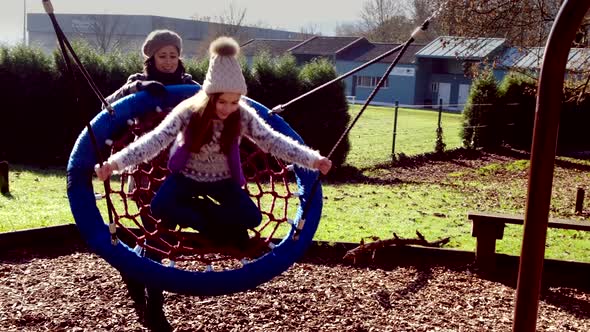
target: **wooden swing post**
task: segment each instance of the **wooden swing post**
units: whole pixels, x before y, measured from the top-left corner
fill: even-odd
[[[8,162],[6,161],[0,161],[0,193],[4,195],[5,195],[9,193],[9,175],[8,177],[9,171]]]

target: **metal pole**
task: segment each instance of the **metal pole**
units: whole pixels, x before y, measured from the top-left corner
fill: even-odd
[[[565,70],[570,48],[576,32],[585,14],[590,6],[590,1],[574,0],[565,0],[553,25],[545,50],[538,88],[535,121],[531,154],[531,161],[521,254],[517,287],[513,327],[513,332],[535,332],[537,319],[548,222],[559,120]]]
[[[398,110],[399,108],[399,101],[395,101],[394,120],[393,134],[392,151],[391,156],[392,162],[395,161],[395,147],[397,131]]]

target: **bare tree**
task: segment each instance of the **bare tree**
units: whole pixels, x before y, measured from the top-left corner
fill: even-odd
[[[245,25],[247,9],[239,6],[232,2],[221,14],[214,16],[206,16],[192,15],[191,18],[196,20],[209,22],[208,31],[207,35],[197,48],[197,55],[204,56],[207,52],[209,43],[220,36],[230,36],[234,38],[240,43],[252,38],[255,36],[253,28],[265,28],[264,22],[251,25]]]
[[[437,19],[444,31],[452,35],[498,37],[506,38],[512,44],[526,47],[544,45],[561,4],[563,0],[492,0],[488,1],[482,0],[473,1],[455,0],[450,0],[444,7],[440,15]],[[436,1],[443,4],[441,0]]]
[[[546,44],[551,28],[556,18],[563,0],[477,0],[473,1],[457,0],[435,0],[440,4],[446,4],[437,20],[441,29],[445,34],[472,37],[499,37],[507,39],[508,44],[519,47],[522,53],[526,53],[530,56],[536,56],[539,63],[543,55],[542,47]],[[586,60],[585,63],[578,63],[572,73],[568,77],[568,89],[570,94],[580,96],[590,89],[590,63]],[[586,12],[586,17],[579,29],[572,47],[588,47],[588,29],[590,25],[590,16]],[[536,72],[525,69],[520,72],[536,76]]]
[[[339,27],[338,34],[358,34],[375,41],[399,42],[405,40],[414,28],[434,13],[439,13],[431,22],[427,36],[427,40],[443,35],[472,38],[459,38],[453,42],[465,42],[464,48],[479,47],[473,38],[487,37],[505,38],[508,45],[520,47],[519,52],[541,58],[544,54],[538,47],[544,47],[563,0],[367,0],[363,3],[360,22]],[[572,47],[589,47],[590,14],[586,17],[579,30]],[[590,88],[590,63],[587,70],[581,70],[578,65],[577,71],[572,77],[583,82],[577,86],[579,92]],[[536,74],[527,68],[522,72]],[[492,59],[490,65],[496,65]]]
[[[356,22],[341,24],[336,27],[336,35],[343,36],[363,36],[373,41],[384,42],[402,42],[407,40],[417,25],[422,23],[424,19],[430,16],[431,1],[425,0],[365,0],[360,12],[360,20]]]
[[[338,24],[335,28],[335,35],[338,36],[352,36],[361,37],[366,35],[364,30],[362,28],[358,22],[355,22],[351,23],[346,23]]]
[[[214,19],[213,17],[206,15],[204,15],[202,16],[195,13],[196,14],[191,15],[190,18],[190,19],[198,21],[208,22],[212,22]]]
[[[406,39],[412,31],[415,23],[410,19],[411,9],[409,2],[406,0],[367,0],[364,4],[360,12],[361,20],[361,26],[365,32],[365,36],[374,41],[389,42],[400,42]]]
[[[200,16],[195,14],[191,16],[192,19],[211,23],[210,25],[209,37],[213,36],[213,38],[223,35],[238,37],[245,26],[245,21],[247,10],[248,9],[240,7],[234,3],[232,1],[227,8],[220,14],[215,16]]]
[[[414,28],[440,9],[439,15],[432,20],[429,29],[430,40],[439,35],[451,35],[467,37],[499,37],[506,38],[510,44],[517,45],[524,47],[544,45],[563,0],[365,0],[361,8],[359,21],[339,26],[336,31],[338,35],[361,35],[376,41],[399,42],[406,39]],[[590,17],[582,25],[577,37],[575,46],[587,46],[589,42],[588,31],[590,24]]]
[[[225,29],[224,33],[233,36],[237,36],[244,25],[247,9],[239,7],[232,2],[226,10],[220,15],[218,19],[218,23],[225,25]]]
[[[300,28],[299,34],[301,38],[308,38],[314,36],[322,36],[321,29],[319,25],[320,24],[308,23]]]
[[[407,0],[411,2],[409,8],[410,12],[410,16],[413,22],[414,27],[417,27],[421,25],[437,11],[440,6],[439,1],[425,0]],[[431,20],[428,28],[426,31],[426,37],[419,42],[427,42],[432,40],[442,34],[439,23],[435,20]]]
[[[84,20],[73,20],[72,25],[74,31],[80,35],[84,39],[88,41],[90,45],[103,54],[117,50],[124,44],[120,35],[124,35],[127,29],[127,23],[125,23],[119,15],[86,15]]]

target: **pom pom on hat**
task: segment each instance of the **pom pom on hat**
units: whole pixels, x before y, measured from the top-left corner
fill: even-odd
[[[210,44],[209,51],[210,55],[225,56],[237,56],[239,52],[239,46],[237,42],[233,39],[229,37],[219,37]]]
[[[145,57],[148,58],[152,57],[160,48],[171,45],[176,47],[180,55],[182,48],[182,40],[180,36],[175,32],[169,30],[163,29],[165,30],[155,30],[150,33],[146,38],[142,47],[142,52]]]
[[[227,37],[219,37],[211,43],[209,48],[210,56],[209,67],[203,85],[203,89],[207,94],[218,93],[238,93],[244,95],[247,93],[247,88],[243,74],[237,58],[239,51],[239,45],[233,38]]]

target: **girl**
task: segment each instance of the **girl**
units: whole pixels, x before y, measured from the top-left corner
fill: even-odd
[[[172,172],[160,188],[151,203],[152,215],[174,226],[179,224],[192,227],[208,237],[228,237],[237,242],[237,246],[243,246],[248,240],[247,229],[260,225],[262,217],[257,207],[240,185],[239,159],[232,149],[244,134],[254,140],[261,149],[281,159],[312,169],[317,169],[326,175],[333,163],[315,151],[272,129],[241,97],[247,93],[246,83],[237,59],[239,47],[235,40],[221,36],[210,45],[210,59],[208,71],[201,91],[174,108],[158,127],[112,156],[102,165],[96,167],[97,176],[104,181],[115,171],[119,171],[154,157],[173,142],[170,164]]]

